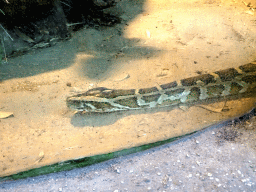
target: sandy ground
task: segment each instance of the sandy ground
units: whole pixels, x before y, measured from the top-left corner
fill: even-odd
[[[72,191],[99,191],[110,192],[133,191],[195,191],[230,191],[234,192],[245,191],[256,191],[256,126],[256,115],[241,123],[235,124],[223,125],[209,128],[193,135],[166,145],[135,154],[122,157],[98,164],[66,172],[62,172],[15,181],[8,181],[0,183],[0,192],[6,192],[48,191],[50,192],[61,191],[65,192]]]
[[[1,111],[9,111],[14,112],[14,116],[6,119],[1,119],[0,126],[1,151],[0,162],[0,177],[18,172],[66,160],[110,152],[186,134],[234,117],[243,115],[255,106],[255,98],[230,101],[227,104],[229,112],[217,113],[197,107],[179,109],[157,109],[139,112],[129,112],[92,116],[75,114],[67,109],[65,102],[66,97],[71,94],[97,87],[105,87],[117,89],[145,88],[197,75],[198,72],[205,73],[237,66],[248,63],[255,60],[256,28],[254,12],[248,12],[249,8],[240,2],[230,1],[171,1],[129,1],[123,0],[114,8],[107,10],[111,13],[119,15],[123,22],[114,27],[93,29],[89,28],[76,32],[70,40],[49,48],[8,60],[8,64],[0,66],[0,76],[1,80],[0,89],[0,103]],[[218,156],[218,146],[211,147],[214,141],[211,134],[208,130],[194,137],[200,137],[209,143],[201,146],[198,150],[201,156],[195,158],[209,159],[208,154],[212,154],[212,161],[218,164],[224,173],[234,176],[220,165],[224,159],[231,144],[224,145],[223,152]],[[170,156],[163,156],[171,147],[173,152],[186,142],[188,146],[179,150],[185,150],[191,156],[197,148],[191,147],[194,139],[185,139],[160,150],[157,156],[144,153],[129,157],[132,163],[141,156],[151,159],[155,159],[155,166],[161,158],[164,166],[164,158],[182,162],[186,155],[179,158],[178,151]],[[241,143],[238,150],[229,151],[230,156],[237,160],[242,151],[247,156],[245,148]],[[177,167],[176,172],[166,173],[169,181],[169,174],[176,174],[175,185],[180,186],[179,180],[187,181],[186,176],[181,178]],[[224,102],[213,104],[213,108],[223,107]],[[255,161],[253,157],[254,152],[248,152],[251,162]],[[95,179],[102,178],[108,169],[102,168],[102,175]],[[241,157],[239,162],[242,166],[246,157]],[[153,177],[149,180],[154,183],[155,178],[153,174],[148,174]],[[125,157],[120,161],[116,159],[112,162],[118,162],[125,161]],[[207,172],[198,169],[200,175]],[[210,167],[215,168],[213,162]],[[213,149],[217,151],[206,152]],[[158,172],[163,176],[164,172]],[[124,171],[124,175],[129,174]],[[192,174],[194,179],[196,174]]]

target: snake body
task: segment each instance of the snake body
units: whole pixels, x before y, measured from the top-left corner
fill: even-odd
[[[215,100],[231,97],[240,97],[247,95],[255,97],[256,93],[256,61],[235,68],[231,68],[210,73],[196,76],[149,88],[133,89],[110,89],[102,87],[91,89],[83,93],[68,97],[66,101],[68,107],[77,111],[98,112],[108,112],[146,108],[173,106],[183,104],[191,104],[214,99]]]

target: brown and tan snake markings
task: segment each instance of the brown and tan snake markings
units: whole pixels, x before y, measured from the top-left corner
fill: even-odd
[[[91,89],[84,93],[68,97],[66,101],[68,107],[76,111],[99,112],[111,112],[116,111],[137,109],[158,107],[171,106],[182,104],[191,104],[212,99],[216,100],[226,98],[237,96],[237,97],[250,96],[256,96],[256,61],[248,64],[242,65],[236,68],[231,68],[214,72],[209,74],[205,74],[180,80],[165,84],[156,87],[136,89],[110,89],[102,87]]]

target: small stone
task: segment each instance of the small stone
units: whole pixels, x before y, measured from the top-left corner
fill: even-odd
[[[187,111],[189,107],[187,106],[181,106],[183,105],[179,106],[180,109],[184,111]]]
[[[210,177],[213,175],[210,173],[206,174]]]
[[[254,12],[250,10],[248,10],[246,11],[244,12],[250,15],[254,15]]]

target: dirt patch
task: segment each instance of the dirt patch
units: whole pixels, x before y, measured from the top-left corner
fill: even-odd
[[[109,10],[109,13],[114,12],[122,18],[122,22],[114,27],[89,28],[76,32],[70,40],[42,50],[38,50],[33,53],[8,60],[8,64],[0,66],[0,77],[3,81],[0,85],[0,111],[10,111],[14,113],[13,117],[1,120],[0,125],[1,163],[1,176],[13,174],[22,171],[63,161],[106,153],[167,139],[200,130],[206,127],[244,114],[252,109],[255,105],[255,97],[232,100],[226,103],[229,110],[217,113],[198,106],[169,109],[154,109],[104,114],[75,114],[66,107],[66,97],[76,92],[86,91],[91,88],[104,87],[116,89],[147,88],[194,76],[200,71],[207,73],[237,66],[248,63],[255,60],[256,37],[254,32],[256,29],[255,16],[246,13],[248,8],[240,7],[238,3],[230,2],[180,1],[129,1],[123,0],[117,6]],[[217,102],[211,107],[218,108],[222,107],[226,102]]]

